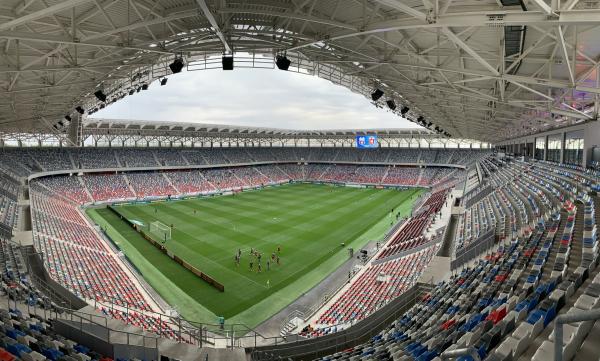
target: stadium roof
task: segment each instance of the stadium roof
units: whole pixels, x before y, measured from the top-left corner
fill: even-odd
[[[80,104],[88,111],[102,106],[93,95],[100,88],[108,97],[108,103],[118,100],[142,84],[170,74],[169,65],[176,56],[182,56],[189,71],[220,67],[221,54],[234,52],[237,56],[236,66],[273,67],[273,55],[285,52],[292,61],[292,69],[320,76],[367,96],[375,87],[386,91],[379,104],[389,98],[412,109],[408,115],[412,121],[421,116],[456,137],[494,141],[596,118],[600,92],[600,42],[600,6],[597,0],[381,0],[249,0],[239,1],[197,0],[1,0],[0,8],[0,129],[16,128],[22,131],[52,130],[52,126]]]
[[[257,127],[237,126],[218,124],[209,124],[174,122],[163,122],[136,120],[106,119],[100,119],[88,118],[84,125],[85,130],[97,129],[106,130],[110,130],[114,133],[120,130],[174,131],[193,132],[218,135],[231,134],[258,135],[287,136],[307,137],[320,136],[352,136],[368,134],[372,134],[390,136],[403,136],[407,137],[414,136],[438,136],[431,131],[424,129],[356,129],[358,130],[344,129],[314,130],[315,131],[298,130],[275,128]]]

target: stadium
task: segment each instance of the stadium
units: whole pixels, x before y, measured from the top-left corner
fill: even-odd
[[[600,247],[598,243],[600,172],[600,3],[596,0],[247,0],[1,0],[0,5],[0,357],[2,361],[257,360],[598,360],[600,349]],[[260,122],[232,100],[237,77],[239,92],[267,114]],[[139,114],[160,113],[161,120],[132,116],[121,107],[144,98]],[[344,108],[372,111],[354,122]],[[203,93],[190,90],[191,79],[202,79]],[[286,103],[286,94],[296,92],[297,103]],[[376,126],[386,116],[394,126]],[[274,73],[281,83],[267,84]],[[253,73],[254,83],[241,81]],[[330,109],[321,118],[318,107]],[[298,112],[300,123],[289,123]]]

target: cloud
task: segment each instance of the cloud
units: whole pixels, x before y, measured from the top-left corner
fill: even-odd
[[[358,129],[381,128],[415,128],[419,126],[388,111],[374,107],[366,98],[345,88],[314,76],[268,69],[237,69],[233,71],[210,70],[186,72],[170,76],[167,85],[162,87],[156,82],[150,85],[149,89],[128,97],[94,114],[94,118],[150,120],[148,121],[169,121],[267,127],[294,129]]]

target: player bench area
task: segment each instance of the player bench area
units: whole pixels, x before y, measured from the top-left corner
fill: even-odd
[[[112,206],[108,206],[106,207],[118,215],[120,219],[124,221],[130,226],[138,232],[149,242],[176,262],[189,271],[221,292],[225,291],[224,285],[192,265],[173,253],[169,252],[165,245],[166,242],[171,239],[172,228],[159,221],[150,222],[146,231],[143,223],[131,221]],[[155,236],[159,241],[154,238]]]

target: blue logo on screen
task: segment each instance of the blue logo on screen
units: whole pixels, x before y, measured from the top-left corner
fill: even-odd
[[[356,136],[357,149],[358,148],[377,148],[378,146],[377,136],[375,135],[358,135],[360,136]]]

